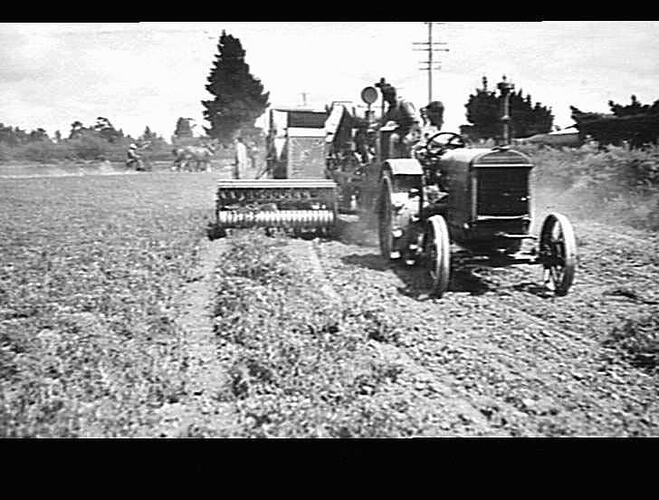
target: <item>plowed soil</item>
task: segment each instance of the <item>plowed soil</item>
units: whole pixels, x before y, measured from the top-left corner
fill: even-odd
[[[529,435],[657,435],[659,408],[656,401],[657,381],[654,376],[628,364],[605,346],[611,330],[632,316],[657,311],[658,242],[656,238],[621,232],[586,223],[578,223],[575,228],[579,237],[579,265],[576,283],[567,297],[555,297],[542,288],[540,269],[533,266],[476,269],[473,273],[455,268],[448,293],[440,300],[428,298],[425,271],[385,264],[373,246],[337,241],[316,244],[329,281],[340,294],[357,295],[384,305],[394,321],[401,326],[401,332],[393,346],[428,375],[429,380],[449,389],[450,398],[473,410],[470,415],[478,415],[479,430],[464,427],[463,419],[452,422],[450,430],[460,434]],[[436,401],[440,413],[444,402]]]
[[[469,270],[454,266],[449,291],[440,299],[430,298],[425,269],[391,264],[380,258],[374,229],[354,218],[344,222],[342,236],[335,240],[284,239],[278,246],[308,279],[301,286],[320,303],[348,311],[353,303],[370,304],[379,308],[380,320],[389,325],[390,335],[364,335],[363,342],[373,359],[396,363],[398,374],[387,381],[387,395],[407,401],[404,411],[424,414],[411,429],[396,427],[367,435],[536,436],[653,436],[659,434],[659,406],[656,399],[658,379],[653,371],[632,362],[611,340],[612,333],[629,319],[658,313],[659,241],[658,235],[578,219],[574,225],[578,239],[579,261],[575,283],[567,297],[556,297],[543,287],[540,267],[527,265]],[[540,217],[554,206],[545,205],[537,212]],[[274,431],[271,435],[299,435],[294,432]],[[265,245],[268,238],[256,234],[251,240],[262,238]]]

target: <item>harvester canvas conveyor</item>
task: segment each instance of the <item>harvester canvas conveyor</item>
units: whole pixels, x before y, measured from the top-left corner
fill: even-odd
[[[329,230],[335,226],[337,219],[336,185],[332,180],[322,179],[236,179],[219,181],[216,200],[216,223],[221,228],[247,228],[256,227],[307,230]]]

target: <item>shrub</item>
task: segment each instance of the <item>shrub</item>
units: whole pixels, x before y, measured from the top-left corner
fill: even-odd
[[[537,189],[551,194],[553,202],[565,207],[567,212],[574,212],[575,217],[582,217],[587,213],[588,217],[610,220],[643,228],[655,229],[659,227],[659,146],[652,146],[642,149],[631,149],[623,147],[609,146],[601,148],[587,144],[578,148],[555,148],[536,145],[523,145],[516,148],[531,157],[535,165],[533,177]]]
[[[9,161],[13,159],[13,149],[6,144],[4,143],[0,143],[0,162],[2,162]]]
[[[659,189],[659,146],[654,146],[643,149],[631,149],[613,146],[608,146],[603,149],[588,145],[577,148],[555,148],[528,145],[517,148],[532,157],[536,166],[534,173],[537,180],[544,185],[565,189],[577,186],[595,190],[598,194],[611,195],[632,191],[641,193]]]
[[[94,134],[84,132],[78,138],[67,140],[67,145],[73,154],[73,157],[78,159],[89,160],[104,158],[109,149],[109,143],[98,136]]]
[[[45,163],[51,161],[57,161],[66,159],[70,154],[69,149],[63,144],[58,144],[47,141],[34,141],[15,148],[15,156],[18,158]]]

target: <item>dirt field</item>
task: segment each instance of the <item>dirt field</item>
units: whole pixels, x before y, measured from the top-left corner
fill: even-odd
[[[645,436],[658,434],[657,378],[649,371],[632,363],[610,342],[611,332],[629,318],[657,312],[659,300],[657,289],[656,237],[632,232],[619,233],[590,224],[578,224],[580,263],[578,279],[570,295],[556,299],[542,290],[539,269],[529,266],[500,269],[482,269],[471,275],[455,271],[450,290],[442,300],[429,299],[424,271],[384,265],[371,239],[347,237],[339,241],[286,240],[279,249],[289,255],[302,274],[311,277],[295,295],[308,295],[313,307],[322,308],[329,303],[344,315],[370,313],[375,306],[379,333],[366,329],[359,338],[371,363],[383,363],[396,375],[377,385],[368,398],[402,403],[399,423],[384,422],[380,427],[363,425],[343,435],[332,426],[316,424],[317,435],[360,436],[454,435],[469,436]],[[300,435],[299,431],[288,429],[276,420],[281,408],[270,411],[271,429],[248,427],[248,435]],[[375,411],[392,417],[391,405],[377,404]],[[291,309],[289,320],[294,323],[298,312]],[[341,321],[335,335],[342,336],[344,327]],[[260,396],[255,394],[251,412]],[[225,242],[217,242],[219,252]]]
[[[449,291],[441,300],[429,298],[424,270],[390,265],[380,258],[373,229],[355,220],[345,221],[339,240],[268,238],[259,232],[239,232],[212,242],[205,239],[199,227],[187,229],[195,244],[180,250],[190,263],[179,270],[156,269],[171,285],[152,302],[171,325],[167,328],[134,330],[126,347],[141,349],[158,344],[139,357],[120,352],[121,367],[136,364],[134,378],[127,378],[92,348],[84,354],[92,360],[52,373],[36,368],[27,379],[7,368],[2,375],[1,435],[278,436],[310,437],[487,436],[659,436],[658,380],[654,362],[641,362],[626,350],[614,333],[624,331],[627,321],[659,313],[659,237],[655,234],[593,222],[576,208],[560,207],[574,217],[580,255],[575,284],[567,297],[554,297],[542,290],[540,269],[530,266],[454,271]],[[4,293],[0,321],[4,367],[19,366],[20,353],[68,355],[60,348],[66,331],[53,324],[45,338],[43,325],[31,329],[38,316],[45,321],[53,309],[27,315],[16,308],[21,282],[15,273],[29,273],[15,262],[30,242],[20,240],[21,226],[14,226],[14,244],[2,247]],[[150,208],[137,219],[143,232],[153,214],[195,213],[176,226],[147,238],[164,246],[170,233],[191,224],[201,225],[212,212],[215,179],[225,174],[152,174],[135,177],[148,192]],[[73,180],[0,179],[1,192],[14,197],[8,206],[23,210],[54,183]],[[103,325],[110,313],[91,302],[81,306],[69,302],[67,314],[76,316],[77,336],[87,320]],[[13,392],[19,379],[22,388],[67,379],[72,384],[26,401]],[[98,393],[79,391],[71,371],[83,369],[92,377],[101,369]],[[120,205],[111,200],[126,184],[104,184],[105,201],[116,216],[131,209],[128,196]],[[537,199],[536,208],[539,215],[559,206],[560,198]],[[68,199],[66,188],[46,198],[47,206]],[[19,330],[40,335],[41,342],[34,346],[17,334]],[[28,241],[31,227],[47,231],[26,214],[24,239]],[[158,373],[155,383],[165,396],[155,397],[148,387],[151,374]],[[158,193],[178,193],[178,203],[164,203]],[[53,253],[40,258],[56,266],[60,256]],[[116,338],[118,330],[110,328],[96,337]],[[94,191],[76,183],[77,197]],[[140,389],[141,398],[129,398],[131,384]],[[68,300],[49,291],[51,304]],[[35,191],[24,183],[44,183]],[[157,251],[153,259],[172,259]],[[100,243],[111,236],[99,230]],[[74,207],[69,210],[69,226],[74,220]],[[123,397],[114,387],[124,383]],[[50,281],[37,288],[58,286]],[[80,198],[76,211],[87,202]],[[84,238],[69,243],[80,245]]]
[[[422,272],[384,266],[373,247],[331,242],[315,246],[332,287],[344,295],[360,295],[364,301],[380,304],[390,316],[390,323],[397,325],[397,336],[386,345],[395,355],[407,358],[410,370],[424,375],[420,391],[428,397],[439,419],[447,415],[446,406],[456,406],[455,417],[445,423],[447,433],[499,435],[653,435],[657,433],[656,379],[641,370],[628,365],[602,346],[612,329],[629,317],[658,310],[656,241],[629,234],[627,238],[586,225],[577,225],[581,254],[578,281],[568,297],[556,298],[546,295],[540,287],[539,269],[529,267],[482,270],[475,276],[455,274],[449,293],[440,302],[427,298]],[[433,384],[439,384],[440,389],[432,391]],[[620,291],[633,291],[628,296]]]

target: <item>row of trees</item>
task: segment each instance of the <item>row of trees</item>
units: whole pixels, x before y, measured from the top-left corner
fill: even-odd
[[[659,140],[659,99],[652,104],[643,104],[632,94],[630,104],[620,104],[610,100],[608,103],[611,113],[584,112],[573,106],[569,107],[572,112],[571,116],[582,139],[591,138],[595,140],[601,145],[619,145],[626,144],[633,148],[655,143]],[[461,127],[461,132],[472,139],[499,139],[503,133],[501,124],[503,95],[487,88],[487,78],[483,76],[483,86],[470,96],[466,105],[468,125]],[[551,109],[537,102],[533,104],[530,95],[523,96],[522,89],[510,94],[510,129],[511,137],[519,138],[551,132],[553,125],[553,117]]]
[[[639,147],[649,144],[656,143],[659,139],[659,99],[651,105],[640,103],[635,95],[631,95],[631,104],[625,105],[619,104],[610,100],[608,104],[612,113],[607,114],[601,113],[584,112],[571,105],[572,117],[581,135],[585,137],[590,136],[601,144],[613,144],[618,145],[625,143],[632,147]]]
[[[211,126],[204,128],[208,137],[217,139],[221,143],[228,146],[237,135],[242,135],[251,142],[262,143],[263,137],[262,131],[255,127],[255,121],[269,106],[269,93],[264,91],[262,83],[250,73],[250,67],[245,61],[245,52],[239,39],[223,31],[219,39],[218,50],[207,80],[206,90],[214,97],[202,101],[204,117]],[[171,145],[147,126],[141,136],[134,138],[114,126],[108,118],[99,116],[93,125],[85,125],[80,121],[73,122],[66,138],[57,130],[52,139],[42,127],[30,132],[0,123],[0,160],[26,159],[35,161],[108,159],[114,161],[124,160],[128,146],[133,142],[146,143],[152,156],[171,158]],[[193,119],[180,117],[177,121],[172,140],[172,144],[184,144],[198,141],[193,134]]]
[[[8,146],[17,146],[22,144],[26,144],[30,142],[36,142],[49,139],[48,135],[44,129],[40,128],[34,130],[28,133],[28,132],[17,127],[7,126],[0,122],[0,144],[4,144]]]
[[[250,141],[261,143],[263,138],[262,131],[255,127],[256,119],[263,114],[269,105],[269,94],[258,79],[251,74],[250,67],[245,60],[246,53],[239,39],[223,31],[217,45],[218,51],[212,64],[205,88],[213,98],[202,101],[203,115],[209,126],[204,128],[207,136],[227,146],[238,134]],[[489,88],[484,76],[483,86],[470,96],[466,105],[468,125],[461,128],[462,132],[474,139],[498,138],[501,133],[502,96]],[[116,129],[107,118],[99,117],[93,126],[85,127],[79,120],[73,123],[67,139],[63,140],[58,136],[55,142],[73,144],[76,155],[85,158],[101,154],[109,147],[116,145],[124,147],[132,140],[120,129]],[[553,116],[550,109],[538,103],[533,104],[530,95],[523,96],[523,90],[510,94],[511,132],[512,137],[522,137],[551,131]],[[32,141],[47,141],[47,135],[43,129],[37,129],[29,134],[19,131],[3,135],[4,130],[0,132],[0,143],[21,144]],[[171,140],[175,144],[193,142],[192,118],[180,117]],[[147,128],[140,140],[151,142],[157,150],[166,142]]]
[[[128,146],[134,142],[149,144],[150,151],[154,154],[171,156],[171,148],[163,138],[154,132],[147,126],[142,134],[137,138],[124,134],[123,130],[115,128],[107,117],[98,117],[94,124],[85,126],[81,121],[74,121],[71,126],[67,137],[63,137],[59,130],[54,133],[54,138],[50,137],[44,129],[38,128],[28,133],[18,127],[6,126],[0,123],[0,160],[11,160],[22,159],[36,161],[71,160],[86,160],[105,159],[115,161],[122,161],[125,157]]]
[[[228,146],[237,135],[242,135],[249,141],[262,143],[264,133],[255,126],[256,119],[263,114],[269,105],[269,92],[265,92],[261,81],[253,76],[245,59],[246,53],[239,39],[222,31],[217,47],[218,51],[212,64],[205,87],[212,98],[202,101],[203,115],[209,126],[204,128],[206,135]],[[26,148],[27,157],[50,155],[89,159],[110,156],[116,157],[120,150],[122,158],[128,145],[135,140],[116,127],[106,117],[98,117],[95,124],[87,127],[79,121],[73,122],[67,138],[63,138],[58,130],[52,140],[42,127],[29,132],[0,124],[0,160],[6,154],[7,148]],[[633,95],[631,105],[621,105],[610,101],[611,115],[585,113],[572,106],[572,116],[581,132],[592,136],[603,143],[617,143],[624,140],[637,144],[656,140],[659,127],[659,100],[652,105],[642,105]],[[469,124],[461,127],[461,132],[472,139],[499,139],[502,134],[501,122],[503,97],[500,89],[490,90],[487,79],[483,77],[482,86],[470,95],[466,104],[466,117]],[[510,136],[519,138],[552,131],[554,117],[551,109],[538,102],[533,103],[531,96],[520,90],[509,95],[510,115]],[[195,141],[191,118],[179,117],[171,143],[186,143]],[[164,139],[147,128],[137,140],[151,144],[151,150],[171,154],[171,148]]]
[[[147,126],[139,137],[134,137],[124,133],[122,129],[115,127],[107,117],[98,117],[95,123],[87,125],[76,119],[71,125],[67,135],[63,135],[58,129],[51,138],[43,128],[38,128],[29,132],[20,128],[0,123],[0,161],[25,160],[44,162],[66,160],[98,160],[121,161],[125,159],[127,149],[132,142],[141,146],[145,146],[145,150],[151,159],[169,160],[172,156],[172,145],[181,145],[197,143],[200,139],[193,134],[193,119],[181,117],[177,120],[176,127],[170,143]],[[260,129],[248,129],[248,131],[254,130],[252,135],[260,135]]]

